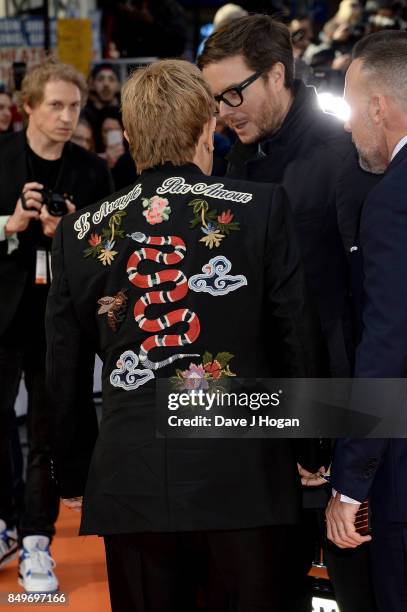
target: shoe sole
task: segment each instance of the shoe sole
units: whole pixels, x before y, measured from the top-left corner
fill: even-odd
[[[57,593],[59,588],[59,583],[56,588],[57,589],[51,590],[41,590],[33,591],[28,590],[25,588],[23,579],[19,575],[18,579],[18,583],[24,590],[27,594],[53,594]]]

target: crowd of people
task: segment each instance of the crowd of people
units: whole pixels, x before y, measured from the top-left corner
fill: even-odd
[[[59,586],[50,549],[61,497],[69,508],[82,511],[81,533],[104,536],[113,612],[237,611],[309,612],[312,608],[308,577],[317,547],[321,545],[341,612],[404,612],[407,592],[406,544],[407,503],[404,479],[407,445],[401,440],[342,440],[292,444],[289,440],[165,440],[155,438],[152,382],[157,377],[209,380],[236,373],[243,378],[402,377],[406,376],[405,229],[403,205],[407,132],[407,41],[401,6],[343,1],[336,15],[325,25],[316,41],[310,20],[299,17],[287,25],[266,15],[250,15],[232,4],[221,10],[198,53],[195,65],[184,60],[160,60],[134,72],[124,85],[112,61],[95,64],[87,81],[74,68],[51,59],[28,71],[22,82],[17,109],[14,92],[0,90],[0,287],[0,566],[19,554],[19,582],[27,592],[54,592]],[[319,107],[314,86],[322,65],[331,84],[343,82],[351,114],[345,124]],[[186,279],[213,264],[215,254],[245,281],[228,290],[197,291]],[[21,487],[21,458],[14,405],[22,372],[28,393],[27,425],[29,446],[24,491]],[[99,432],[92,399],[94,355],[102,357],[103,414]],[[356,532],[355,513],[368,496],[372,510],[373,536]],[[190,191],[165,190],[171,177],[180,177]],[[147,25],[159,4],[137,9]],[[195,185],[210,194],[195,201],[190,193]],[[223,196],[211,195],[210,186],[221,182]],[[242,205],[234,194],[250,196],[250,205]],[[180,300],[182,308],[172,311],[166,303]],[[14,132],[23,114],[25,128]],[[186,370],[176,369],[178,359]]]

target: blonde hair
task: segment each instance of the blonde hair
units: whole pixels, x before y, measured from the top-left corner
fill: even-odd
[[[125,130],[128,137],[131,154],[136,163],[138,172],[171,161],[175,166],[192,161],[199,138],[203,131],[204,124],[210,120],[215,111],[215,102],[210,90],[197,67],[189,62],[181,60],[160,60],[144,68],[140,68],[133,73],[125,84],[122,91],[122,117]]]
[[[87,87],[85,79],[73,66],[59,62],[51,58],[30,70],[23,79],[21,93],[21,99],[22,103],[34,108],[40,104],[44,97],[44,91],[46,84],[50,81],[62,81],[70,83],[77,86],[80,91],[82,107],[85,104],[87,96]]]

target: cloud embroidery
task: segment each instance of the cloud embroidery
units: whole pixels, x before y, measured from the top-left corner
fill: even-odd
[[[110,382],[114,387],[118,387],[128,391],[136,389],[155,377],[151,369],[137,369],[139,362],[138,356],[132,350],[128,350],[122,353],[117,363],[117,369],[112,370],[110,377]]]
[[[232,266],[231,262],[223,255],[212,257],[202,268],[203,274],[197,274],[190,277],[188,285],[191,290],[197,292],[207,292],[214,296],[218,296],[225,295],[240,288],[241,287],[248,284],[247,279],[244,275],[229,275]]]

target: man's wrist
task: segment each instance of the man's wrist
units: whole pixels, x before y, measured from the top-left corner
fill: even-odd
[[[17,233],[18,230],[13,223],[13,219],[11,215],[7,221],[4,227],[4,232],[6,237],[9,237]]]
[[[362,503],[358,501],[343,494],[338,493],[333,487],[332,492],[332,496],[335,497],[339,494],[340,497],[339,498],[340,501],[346,503],[353,505],[359,505]]]

